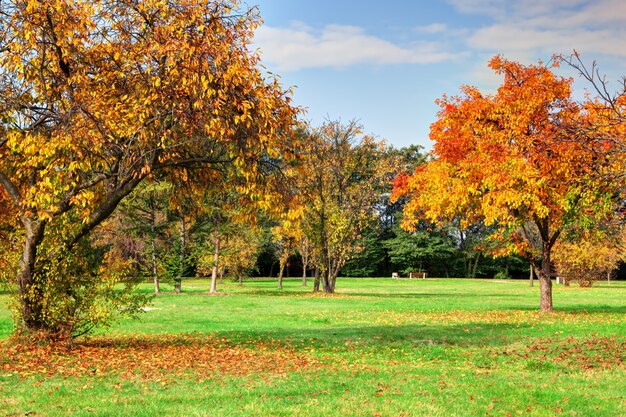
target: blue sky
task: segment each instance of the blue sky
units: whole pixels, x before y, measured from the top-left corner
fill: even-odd
[[[263,63],[268,70],[279,75],[284,86],[295,86],[294,97],[296,104],[307,108],[306,118],[316,125],[327,119],[359,120],[367,133],[377,135],[397,147],[418,144],[430,149],[429,126],[436,118],[437,107],[433,102],[443,94],[456,94],[461,84],[472,84],[488,92],[496,89],[500,81],[485,65],[495,53],[528,64],[549,60],[554,53],[570,54],[575,48],[587,64],[595,59],[615,90],[619,87],[618,81],[626,72],[626,0],[435,0],[429,1],[391,0],[387,1],[353,0],[250,0],[248,5],[258,5],[264,24],[256,31],[254,47],[261,49]],[[563,67],[558,72],[569,77],[576,74]],[[576,82],[576,94],[582,94],[585,84]]]

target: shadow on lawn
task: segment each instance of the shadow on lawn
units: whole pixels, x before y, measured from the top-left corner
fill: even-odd
[[[556,301],[554,308],[554,312],[558,313],[585,314],[626,314],[626,305],[621,306],[609,305],[587,304],[589,305],[561,306]],[[502,309],[509,310],[535,311],[539,312],[538,307],[524,306],[509,307],[511,308],[502,307]]]
[[[453,292],[449,293],[445,292],[417,293],[418,292],[404,293],[392,293],[360,292],[341,292],[338,294],[352,297],[373,298],[382,298],[386,299],[401,298],[442,298],[446,299],[463,298],[476,298],[477,294],[467,292],[463,293],[459,292]],[[519,298],[520,294],[500,293],[481,293],[479,297],[490,298],[490,297],[497,298]]]
[[[413,348],[421,346],[458,346],[462,347],[479,346],[500,346],[508,344],[522,336],[520,330],[531,326],[523,324],[486,323],[465,323],[457,325],[400,325],[378,326],[333,327],[321,328],[317,326],[287,330],[279,328],[263,331],[229,331],[217,332],[216,335],[230,340],[235,344],[259,341],[269,341],[297,349],[308,348],[340,350],[351,350],[356,347],[363,348]]]
[[[438,298],[450,299],[457,298],[475,298],[476,294],[468,292],[385,292],[349,291],[338,290],[337,292],[330,294],[322,292],[313,292],[310,290],[304,290],[300,291],[296,290],[261,289],[243,288],[245,289],[226,294],[241,295],[249,295],[273,297],[289,297],[338,299],[354,297],[354,298],[409,299]],[[510,298],[519,298],[520,294],[514,294],[503,292],[497,292],[493,293],[481,293],[479,297]]]

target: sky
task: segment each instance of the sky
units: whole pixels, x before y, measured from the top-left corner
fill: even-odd
[[[473,85],[488,93],[494,92],[501,80],[486,66],[489,59],[497,54],[527,64],[549,61],[554,54],[571,54],[575,49],[588,66],[595,60],[613,89],[617,90],[622,76],[626,74],[626,0],[266,0],[247,0],[249,6],[257,5],[264,24],[256,30],[253,47],[260,50],[263,64],[267,70],[279,76],[284,87],[294,87],[293,97],[296,104],[306,109],[305,119],[317,126],[327,120],[359,120],[366,133],[375,135],[396,147],[418,144],[428,150],[433,146],[428,138],[429,126],[435,121],[438,108],[434,101],[444,94],[455,95],[463,84]],[[571,69],[562,67],[554,71],[562,75],[575,77],[575,93],[581,98],[587,85]]]

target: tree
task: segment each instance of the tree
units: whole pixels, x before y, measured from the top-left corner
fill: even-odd
[[[276,251],[276,255],[279,261],[278,285],[278,289],[283,289],[282,281],[285,269],[289,261],[289,258],[295,253],[296,247],[296,241],[301,238],[297,223],[294,223],[288,219],[284,219],[279,225],[272,228],[272,233]]]
[[[618,266],[619,262],[623,262],[625,257],[623,250],[623,246],[614,241],[609,241],[592,237],[587,237],[574,242],[560,242],[555,248],[555,263],[559,276],[563,278],[568,285],[570,281],[576,281],[582,287],[591,287],[594,281],[606,279]]]
[[[112,214],[120,202],[146,178],[162,172],[165,176],[178,172],[181,179],[192,175],[208,187],[222,185],[224,173],[234,171],[246,179],[245,195],[265,205],[272,204],[265,198],[259,198],[275,170],[274,158],[292,153],[290,131],[297,111],[289,105],[288,93],[273,79],[267,79],[257,67],[258,56],[247,48],[260,19],[256,10],[240,10],[237,1],[196,0],[182,3],[148,0],[140,2],[125,0],[74,2],[0,0],[0,185],[8,195],[21,223],[22,254],[17,278],[19,313],[16,321],[20,330],[56,332],[59,321],[50,322],[46,302],[50,284],[56,280],[47,264],[57,265],[54,273],[66,276],[65,265],[92,230]]]
[[[362,277],[377,276],[376,273],[382,269],[382,265],[386,261],[387,255],[385,248],[380,239],[381,235],[377,224],[372,221],[372,225],[368,225],[361,233],[361,238],[355,248],[353,255],[347,261],[342,269],[341,273],[346,276],[351,277]]]
[[[261,232],[257,229],[248,225],[240,224],[240,230],[226,239],[222,248],[222,265],[225,271],[237,279],[240,286],[243,285],[243,276],[253,270],[261,245]]]
[[[506,243],[498,248],[498,254],[523,253],[530,255],[541,285],[541,311],[553,310],[551,278],[552,249],[565,227],[575,223],[584,224],[590,217],[601,217],[612,210],[612,183],[593,174],[606,170],[609,162],[595,156],[594,148],[568,135],[566,127],[580,118],[581,108],[571,99],[570,80],[558,77],[544,64],[525,66],[496,56],[488,64],[505,79],[495,95],[483,95],[474,87],[464,86],[460,97],[444,97],[437,101],[441,108],[436,122],[431,126],[430,137],[435,141],[433,153],[435,159],[417,169],[412,175],[398,176],[394,191],[396,198],[404,196],[410,198],[405,208],[404,228],[411,229],[420,215],[432,221],[441,222],[461,215],[465,226],[480,221],[497,228],[495,236]],[[538,251],[530,246],[530,227],[536,228],[540,241]]]
[[[453,239],[443,230],[429,230],[425,226],[410,232],[405,231],[398,228],[394,238],[385,241],[385,246],[389,249],[389,254],[392,264],[400,268],[400,272],[408,275],[410,272],[419,271],[428,271],[429,274],[442,274],[449,276],[451,271],[450,268],[453,264],[452,260],[457,252]]]
[[[328,122],[319,128],[307,133],[308,148],[302,157],[301,192],[309,202],[304,213],[304,233],[315,247],[324,291],[333,294],[338,273],[355,251],[362,237],[361,233],[367,224],[375,219],[375,203],[380,199],[380,191],[392,168],[384,159],[386,147],[370,136],[362,136],[361,128],[355,121],[344,125],[338,122]]]
[[[172,188],[171,184],[164,181],[152,181],[137,187],[121,205],[120,216],[121,230],[143,243],[141,252],[142,262],[147,273],[153,280],[155,294],[160,294],[159,277],[159,264],[158,259],[160,254],[164,232],[168,225],[166,212]]]
[[[625,169],[626,158],[623,157],[626,150],[626,75],[621,78],[617,92],[611,92],[607,78],[600,73],[597,62],[593,61],[590,68],[584,64],[578,53],[575,51],[571,56],[560,56],[556,59],[576,70],[582,78],[586,80],[596,94],[594,97],[590,95],[581,105],[581,111],[576,119],[562,126],[567,132],[569,138],[583,143],[595,153],[595,157],[611,160],[613,169],[597,172],[599,176],[613,176],[620,180]]]
[[[576,281],[582,287],[591,287],[594,281],[609,279],[611,275],[618,267],[620,262],[626,261],[626,248],[624,244],[626,233],[622,218],[615,218],[610,221],[599,224],[590,229],[572,228],[566,231],[564,238],[554,247],[554,256],[555,266],[558,274],[564,281],[566,286],[572,281]]]
[[[307,286],[307,274],[309,267],[314,261],[316,255],[314,246],[307,236],[301,233],[301,237],[298,243],[297,250],[300,256],[302,263],[302,286]]]

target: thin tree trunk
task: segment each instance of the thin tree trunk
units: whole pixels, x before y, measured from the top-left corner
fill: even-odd
[[[477,252],[473,265],[471,275],[472,278],[476,278],[477,270],[477,269],[481,255],[481,252]]]
[[[306,287],[307,285],[307,265],[305,264],[303,264],[303,269],[302,282],[302,286]]]
[[[240,288],[242,285],[243,287],[243,273],[241,272],[238,273],[238,278]]]
[[[156,253],[156,221],[154,207],[150,207],[150,218],[151,222],[150,226],[151,234],[150,238],[151,240],[151,257],[152,275],[154,284],[154,288],[155,294],[160,294],[159,278],[158,275]]]
[[[320,272],[318,267],[316,267],[314,273],[314,283],[313,292],[318,292],[320,289]]]
[[[534,285],[534,267],[532,261],[530,264],[530,268],[529,283],[530,287],[533,287]]]
[[[216,236],[215,243],[214,260],[212,270],[210,293],[216,293],[217,291],[216,287],[218,274],[219,259],[220,243],[220,237],[217,231],[217,226],[216,229]]]
[[[179,271],[178,275],[175,280],[175,291],[177,294],[181,292],[182,280],[185,271],[186,259],[186,225],[185,218],[183,213],[181,213],[180,232],[180,242],[179,265]]]
[[[285,262],[280,262],[280,267],[278,277],[278,289],[282,290],[283,288],[283,282],[282,284],[283,279],[283,275],[285,268]]]

